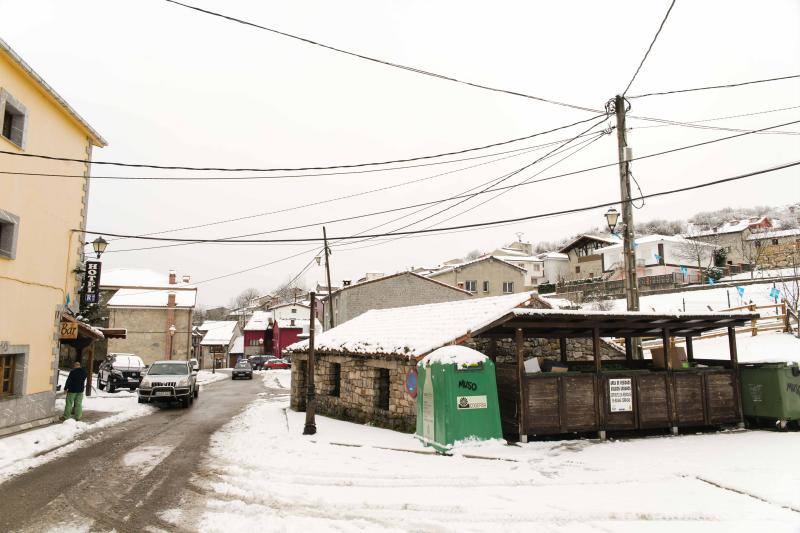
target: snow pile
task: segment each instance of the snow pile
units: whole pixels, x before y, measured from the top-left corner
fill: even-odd
[[[776,332],[765,332],[753,337],[750,333],[737,334],[736,339],[738,362],[743,363],[790,362],[800,362],[800,339],[791,334]],[[695,339],[693,343],[694,357],[700,359],[730,360],[728,340],[727,335],[708,339]]]
[[[490,297],[389,309],[371,310],[319,335],[314,341],[317,352],[332,352],[398,355],[411,358],[424,355],[435,349],[448,344],[488,325],[531,299],[536,294],[526,292],[496,297]],[[307,350],[309,342],[303,341],[288,346],[285,351],[289,353]]]
[[[450,345],[435,350],[431,353],[423,358],[417,365],[427,367],[434,363],[445,364],[456,364],[460,368],[465,368],[481,364],[489,358],[487,356],[469,347],[457,345]]]
[[[227,373],[218,371],[214,373],[209,370],[199,370],[196,377],[198,385],[205,385],[226,379],[227,379],[231,376]]]
[[[176,306],[180,308],[194,307],[196,302],[197,293],[197,289],[178,289],[176,286],[176,290],[134,289],[121,289],[116,292],[108,302],[107,306],[114,307],[166,307],[168,304],[169,294],[174,292],[176,299]]]

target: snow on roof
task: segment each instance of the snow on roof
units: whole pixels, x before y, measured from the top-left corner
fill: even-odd
[[[493,255],[498,259],[508,262],[520,261],[525,262],[543,262],[543,259],[536,256],[526,255]]]
[[[423,356],[435,349],[451,343],[490,324],[510,311],[535,297],[535,293],[524,292],[504,296],[479,298],[398,308],[371,310],[336,327],[319,334],[315,339],[316,350],[320,352],[338,352],[342,353],[399,355],[411,358]],[[287,351],[305,351],[308,347],[307,340],[288,346]]]
[[[428,277],[429,273],[419,274],[421,273],[410,271],[403,271],[369,280],[367,280],[351,285],[343,287],[333,292],[334,295],[348,290],[355,287],[362,287],[367,284],[374,283],[405,275],[413,276],[421,279],[427,282],[437,284],[446,287],[455,291],[468,294],[472,297],[472,293],[465,290],[440,281],[431,279]]]
[[[578,243],[582,240],[586,239],[601,242],[609,243],[609,244],[617,242],[617,240],[604,237],[600,237],[592,235],[582,234],[577,237],[562,247],[559,251],[561,253],[567,252]]]
[[[470,261],[446,266],[436,271],[426,274],[427,277],[431,277],[436,276],[472,265],[481,262],[491,260],[495,260],[517,269],[524,271],[525,269],[509,262],[492,255],[484,256]]]
[[[608,311],[594,310],[542,309],[524,308],[526,309],[514,309],[511,311],[515,316],[528,317],[553,315],[558,316],[565,315],[580,317],[601,316],[607,318],[644,317],[642,318],[671,316],[676,318],[687,317],[716,318],[727,318],[739,316],[751,317],[753,313],[746,311],[706,312],[690,312],[686,313],[679,311],[655,312],[629,311]]]
[[[236,337],[231,348],[229,353],[234,354],[244,354],[244,337],[241,335]]]
[[[762,223],[766,220],[768,221],[767,217],[763,216],[762,217],[746,218],[727,222],[715,228],[692,233],[692,236],[706,236],[719,234],[736,233],[741,232],[747,229],[752,225],[757,225]]]
[[[195,288],[193,285],[180,282],[175,284],[169,284],[169,274],[146,269],[124,268],[107,270],[101,270],[101,288],[125,287],[169,288],[178,289],[191,289]],[[176,276],[178,280],[183,279],[179,276]]]
[[[252,316],[248,321],[244,328],[244,331],[263,331],[268,329],[273,318],[273,313],[266,311],[255,311]]]
[[[271,307],[268,309],[272,310],[289,306],[295,306],[309,308],[309,305],[307,305],[301,302],[296,302],[294,303],[282,303]]]
[[[170,292],[175,292],[176,306],[180,308],[191,308],[195,306],[197,293],[197,289],[185,290],[156,290],[142,289],[122,288],[117,291],[108,302],[108,307],[167,307]]]
[[[202,345],[228,345],[230,344],[236,329],[238,322],[234,321],[214,321],[210,325],[208,321],[199,328],[203,330],[205,325],[209,325],[207,332],[200,343]]]
[[[690,242],[699,246],[703,246],[713,248],[713,244],[697,241],[690,241],[692,240],[679,235],[673,236],[655,234],[641,237],[635,239],[635,244],[638,245],[652,243],[664,243],[683,244]],[[601,253],[617,249],[622,246],[622,242],[617,242],[616,244],[600,248],[596,250],[597,253]]]
[[[546,259],[569,260],[569,256],[563,253],[553,251],[549,252],[545,252],[537,255],[542,260]]]
[[[783,237],[800,236],[800,228],[795,229],[791,229],[774,231],[769,231],[754,233],[747,238],[748,241],[752,241],[765,239],[772,238],[779,238]]]
[[[438,348],[423,358],[417,365],[426,367],[433,363],[446,364],[455,364],[460,368],[464,368],[482,363],[489,358],[480,352],[469,347],[458,345],[451,345]]]

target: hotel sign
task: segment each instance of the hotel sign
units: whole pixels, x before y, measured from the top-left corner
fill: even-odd
[[[101,261],[86,261],[86,269],[83,282],[83,304],[94,304],[99,303],[100,291],[100,287]]]

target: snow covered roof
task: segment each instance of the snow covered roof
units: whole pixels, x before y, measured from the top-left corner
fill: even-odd
[[[207,331],[200,343],[202,345],[229,345],[235,333],[238,323],[235,321],[206,321],[198,328],[202,331]]]
[[[494,257],[507,262],[512,262],[516,261],[521,262],[543,262],[543,259],[536,256],[526,255],[495,255]]]
[[[635,244],[639,245],[651,243],[668,243],[680,245],[690,242],[699,246],[704,246],[710,248],[714,248],[713,244],[697,241],[691,241],[691,240],[679,235],[673,236],[655,234],[641,237],[635,239]],[[617,242],[616,244],[597,249],[596,252],[601,253],[618,249],[622,246],[622,242]]]
[[[181,276],[176,276],[179,282],[175,284],[169,284],[169,273],[157,272],[149,269],[119,268],[120,269],[101,270],[101,288],[112,288],[116,287],[125,288],[169,288],[178,290],[185,289],[194,289],[195,287],[189,283],[181,283]]]
[[[234,354],[244,354],[244,337],[241,335],[235,338],[232,346],[229,353]]]
[[[315,347],[318,352],[329,352],[401,356],[410,358],[423,356],[438,348],[455,342],[483,328],[512,310],[536,297],[535,293],[524,292],[504,296],[479,298],[398,308],[371,310],[336,327],[319,334],[315,339]],[[287,352],[300,352],[308,350],[308,341],[302,341],[289,346]]]
[[[561,253],[567,253],[574,247],[584,240],[612,244],[618,241],[617,240],[608,238],[591,235],[584,234],[580,235],[565,245],[558,251]]]
[[[753,241],[771,238],[778,238],[785,237],[800,236],[800,228],[795,229],[788,229],[784,230],[770,231],[760,232],[754,233],[747,238],[748,241]]]
[[[427,272],[424,276],[419,273],[410,271],[403,271],[396,273],[381,277],[363,281],[353,285],[346,286],[333,292],[334,295],[348,290],[355,287],[362,287],[367,284],[384,281],[393,278],[405,275],[414,276],[427,282],[437,284],[462,293],[468,294],[472,297],[472,293],[451,285],[435,280],[429,278]]]
[[[294,306],[303,307],[307,309],[310,308],[308,307],[310,306],[300,302],[295,302],[297,303],[284,303],[273,306],[268,309],[272,310],[280,308]]]
[[[451,272],[456,269],[460,269],[480,262],[493,260],[504,264],[510,267],[525,271],[525,269],[495,256],[490,255],[488,256],[484,256],[470,261],[446,266],[436,271],[426,274],[427,277],[432,277],[441,275],[445,273]]]
[[[169,294],[174,291],[177,308],[194,308],[196,301],[197,289],[185,290],[161,290],[122,288],[117,291],[108,302],[108,307],[167,307]]]
[[[423,358],[418,364],[418,366],[428,366],[433,363],[446,364],[455,364],[460,368],[465,368],[483,363],[489,358],[480,352],[466,346],[456,345],[451,345],[438,348]]]
[[[263,331],[269,328],[270,325],[273,318],[273,313],[266,311],[255,311],[252,316],[248,321],[244,328],[244,331]]]
[[[707,236],[719,234],[736,233],[743,231],[754,225],[758,225],[767,222],[771,226],[770,219],[765,216],[760,217],[746,218],[727,222],[715,228],[710,229],[697,232],[693,232],[691,236]]]
[[[543,260],[547,259],[564,260],[569,260],[569,256],[563,253],[552,251],[550,252],[544,252],[536,256]]]

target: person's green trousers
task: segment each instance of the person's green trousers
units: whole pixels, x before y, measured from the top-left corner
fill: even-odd
[[[64,419],[73,418],[78,421],[82,418],[82,402],[84,393],[80,393],[67,392],[66,398],[64,414],[63,413]],[[74,417],[73,414],[73,407],[74,409]]]

